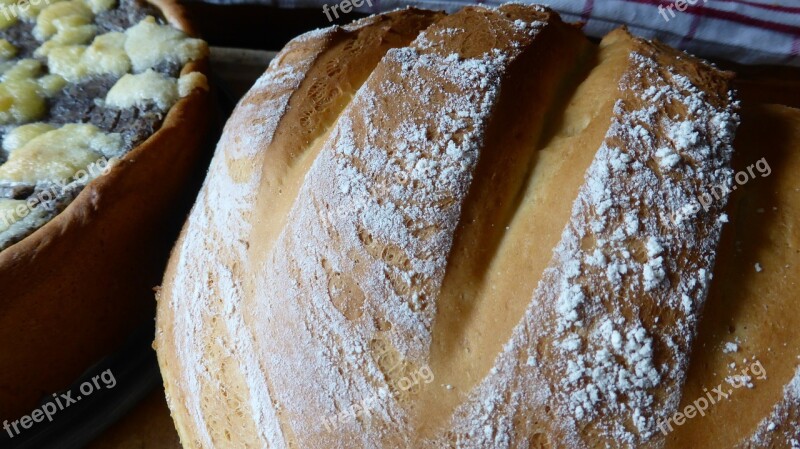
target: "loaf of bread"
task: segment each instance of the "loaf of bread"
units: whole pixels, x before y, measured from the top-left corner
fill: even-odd
[[[170,260],[159,296],[156,346],[172,413],[185,447],[354,448],[427,448],[792,447],[797,444],[797,342],[794,302],[798,261],[797,192],[792,174],[800,157],[792,147],[800,141],[798,112],[783,107],[748,110],[735,159],[733,140],[740,116],[728,84],[732,76],[688,55],[616,30],[595,45],[547,8],[510,4],[494,9],[471,6],[451,15],[408,9],[306,34],[289,43],[238,106],[226,126],[204,186]],[[703,406],[694,402],[744,369],[750,388],[735,391],[728,402]],[[728,205],[728,194],[739,181],[738,166],[753,177]],[[755,134],[770,131],[768,154]],[[775,173],[763,178],[767,160]]]
[[[21,16],[7,12],[19,4],[5,2],[0,19],[0,140],[0,367],[0,420],[12,421],[32,411],[41,399],[69,386],[89,367],[121,345],[133,330],[151,321],[155,310],[151,289],[160,281],[169,251],[188,209],[210,122],[210,99],[205,74],[208,49],[204,41],[188,36],[193,32],[182,10],[172,0],[154,0],[150,4],[136,0],[73,0],[24,3]]]

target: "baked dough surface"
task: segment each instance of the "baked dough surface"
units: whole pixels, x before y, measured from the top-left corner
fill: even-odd
[[[159,297],[156,345],[172,412],[185,447],[412,448],[534,448],[681,447],[728,448],[751,439],[771,409],[788,436],[797,428],[791,388],[782,396],[796,363],[785,361],[758,415],[740,419],[720,408],[728,424],[705,432],[731,432],[731,438],[705,439],[687,425],[665,435],[659,428],[707,380],[694,372],[696,346],[709,338],[701,325],[704,307],[717,308],[718,245],[724,224],[740,218],[727,211],[727,194],[699,205],[698,199],[733,181],[733,137],[739,121],[727,73],[677,51],[617,29],[595,46],[546,8],[506,4],[498,9],[469,7],[449,16],[409,9],[303,35],[288,44],[239,105],[226,126],[203,189],[172,256]],[[789,437],[776,437],[777,447],[792,447]],[[797,127],[783,119],[776,126]]]

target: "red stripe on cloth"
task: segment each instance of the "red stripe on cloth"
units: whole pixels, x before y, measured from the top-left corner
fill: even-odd
[[[687,45],[691,41],[692,41],[702,20],[701,16],[694,16],[688,32],[682,39],[680,46],[683,47]]]
[[[730,3],[746,5],[751,7],[764,9],[772,11],[786,12],[789,13],[800,14],[800,7],[795,7],[779,5],[758,3],[744,0],[713,0],[711,1]]]
[[[707,17],[735,22],[750,26],[756,28],[761,28],[776,32],[792,35],[800,36],[800,27],[774,22],[745,15],[738,13],[695,6],[688,6],[686,10],[682,12],[675,10],[676,16],[682,13],[688,13],[696,16]],[[674,3],[671,1],[663,0],[622,0],[626,2],[659,6],[670,5]]]
[[[594,0],[586,0],[581,16],[583,22],[587,22],[591,17],[591,14],[593,10],[594,4]]]
[[[792,62],[800,56],[800,37],[796,37],[793,41],[791,51],[783,60],[784,63],[788,63]]]
[[[710,0],[715,3],[727,3],[738,4],[771,11],[783,12],[793,14],[800,14],[800,7],[796,7],[758,3],[745,0]],[[654,0],[650,2],[638,2],[641,3],[649,3],[655,5],[662,5],[666,6],[675,3],[675,0]],[[700,6],[686,5],[690,8],[695,8],[705,6],[705,5]],[[709,2],[701,0],[697,0],[697,2],[703,1],[704,4]],[[630,0],[622,0],[626,2]]]

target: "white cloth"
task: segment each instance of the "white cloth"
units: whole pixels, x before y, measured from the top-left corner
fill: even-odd
[[[720,58],[747,64],[768,64],[800,66],[800,0],[534,0],[523,0],[547,5],[559,12],[567,22],[585,22],[584,30],[588,35],[598,37],[621,25],[627,25],[633,34],[648,38],[656,38],[670,45],[704,57]],[[373,13],[411,6],[432,9],[441,9],[451,12],[476,2],[468,0],[369,0],[361,0],[363,6],[354,10],[365,13]],[[320,8],[320,15],[324,4],[331,6],[343,0],[203,0],[218,3],[260,3],[283,8]],[[504,2],[496,0],[486,0],[477,2],[495,6]]]

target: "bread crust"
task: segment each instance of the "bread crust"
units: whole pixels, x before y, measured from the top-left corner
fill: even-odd
[[[42,396],[66,387],[93,363],[119,346],[132,330],[147,322],[154,311],[152,288],[158,284],[165,261],[190,200],[187,186],[200,168],[211,119],[211,97],[207,90],[195,89],[172,106],[159,129],[142,143],[123,156],[108,173],[90,182],[66,209],[33,233],[0,253],[0,366],[0,418],[11,419],[31,410]],[[190,34],[194,33],[183,8],[172,0],[150,0],[172,25]],[[185,65],[181,73],[198,72],[206,74],[208,63],[206,56]]]
[[[738,184],[727,211],[730,221],[723,233],[708,299],[696,340],[679,411],[706,397],[705,391],[720,385],[728,397],[724,400],[711,396],[716,401],[703,416],[697,416],[674,428],[668,437],[665,449],[679,449],[687,447],[756,449],[761,448],[790,449],[800,437],[800,313],[797,307],[800,285],[798,270],[800,263],[800,236],[796,223],[800,222],[800,199],[798,195],[796,174],[800,168],[800,110],[783,106],[751,104],[745,101],[741,110],[742,120],[735,142],[736,150],[733,167],[737,173],[749,173],[747,183]]]
[[[214,210],[222,220],[235,228],[229,235],[239,235],[245,233],[237,227],[242,223],[243,205],[259,200],[253,193],[261,181],[277,195],[300,187],[281,175],[295,167],[305,171],[319,149],[313,142],[324,140],[330,121],[341,112],[342,103],[361,83],[388,48],[405,45],[441,13],[408,9],[361,20],[344,27],[336,27],[306,34],[292,41],[272,61],[268,70],[239,104],[224,130],[207,179],[192,212],[200,222]],[[193,279],[206,278],[204,261],[188,273],[180,273],[185,266],[182,262],[183,247],[196,244],[199,234],[187,224],[176,244],[159,293],[158,329],[155,342],[162,371],[167,397],[178,432],[185,447],[212,447],[220,445],[260,447],[281,444],[263,436],[269,431],[258,418],[245,414],[220,413],[216,418],[218,425],[209,428],[193,419],[199,409],[210,411],[215,403],[217,380],[202,376],[189,385],[178,381],[180,372],[203,363],[199,360],[190,363],[182,353],[181,344],[176,342],[175,309],[190,303],[179,298],[217,292],[217,281],[210,281],[204,292],[183,291],[176,277],[188,275]],[[241,371],[233,363],[224,374],[224,394],[221,398],[233,411],[247,406],[247,387]],[[210,350],[222,357],[232,357],[234,349],[229,343],[237,340],[220,319],[211,326],[218,338],[206,341]],[[247,248],[252,244],[238,237],[234,248],[220,245],[213,239],[208,239],[210,250],[221,255]],[[222,297],[213,294],[204,314],[214,316],[222,313]],[[232,181],[231,190],[223,192],[210,188],[219,175]],[[276,222],[289,206],[276,201],[268,205]],[[209,205],[219,193],[230,200],[220,209]],[[199,284],[185,283],[186,287],[193,289]],[[217,230],[201,225],[215,235]],[[187,397],[196,397],[194,401],[183,401]],[[194,339],[192,332],[183,335]],[[260,243],[252,241],[254,249]]]
[[[687,201],[729,179],[732,132],[736,122],[726,74],[674,50],[615,31],[604,40],[597,55],[583,50],[582,38],[547,9],[508,4],[498,9],[468,8],[434,22],[409,47],[388,52],[344,110],[325,119],[328,129],[304,141],[298,130],[312,101],[307,94],[335,30],[318,31],[292,42],[243,100],[228,123],[204,187],[171,258],[159,298],[156,345],[172,412],[185,447],[237,446],[333,448],[662,447],[656,424],[677,408],[696,324],[705,298],[720,231],[724,196],[706,211],[669,222]],[[590,74],[580,65],[595,58],[602,61]],[[553,79],[576,78],[562,86]],[[606,346],[618,352],[604,359]]]

